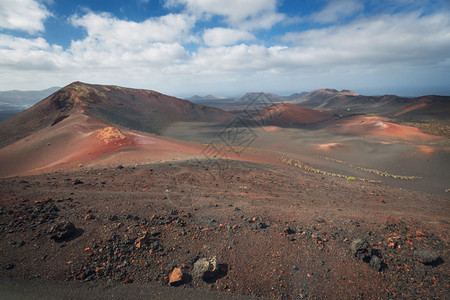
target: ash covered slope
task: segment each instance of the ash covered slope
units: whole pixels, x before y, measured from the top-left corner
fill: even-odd
[[[4,146],[28,135],[59,122],[70,115],[82,113],[105,122],[137,130],[153,133],[160,133],[165,127],[174,122],[181,121],[202,121],[207,122],[224,121],[231,117],[230,113],[218,109],[196,104],[149,90],[124,88],[117,86],[95,85],[75,82],[56,92],[27,110],[5,121],[0,124],[0,146]]]

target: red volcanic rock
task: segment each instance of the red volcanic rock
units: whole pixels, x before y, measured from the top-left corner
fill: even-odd
[[[174,268],[172,272],[170,273],[169,278],[169,284],[173,286],[177,285],[181,283],[183,279],[183,273],[181,269],[179,268]]]
[[[150,243],[151,242],[151,238],[147,231],[145,232],[143,236],[139,237],[136,241],[135,244],[137,248],[141,248],[144,245],[146,245]]]

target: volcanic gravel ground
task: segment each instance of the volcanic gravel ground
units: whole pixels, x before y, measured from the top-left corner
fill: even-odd
[[[176,266],[183,271],[183,280],[174,289],[188,288],[245,295],[293,298],[444,298],[448,296],[450,284],[449,255],[449,197],[428,194],[312,174],[295,169],[224,160],[208,160],[101,169],[92,169],[4,179],[0,183],[0,276],[103,283],[115,286],[122,284],[168,286],[170,273]],[[218,264],[214,277],[203,280],[193,273],[194,263],[202,258],[210,259],[216,256]],[[351,242],[361,239],[357,247]]]

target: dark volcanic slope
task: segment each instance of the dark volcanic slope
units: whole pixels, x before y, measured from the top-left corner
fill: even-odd
[[[364,96],[347,90],[339,91],[332,89],[318,89],[307,94],[298,99],[291,102],[306,107],[337,112],[366,113],[373,113],[385,116],[417,121],[447,120],[450,113],[450,97],[446,96],[439,96],[431,95],[414,98],[407,98],[394,95],[374,96]]]
[[[179,121],[223,121],[229,118],[230,114],[222,110],[192,103],[190,102],[149,90],[133,89],[114,86],[92,85],[79,82],[75,82],[61,89],[29,109],[5,121],[0,124],[0,146],[3,146],[48,126],[52,126],[71,114],[82,113],[106,122],[134,129],[152,133],[158,133],[171,123]]]

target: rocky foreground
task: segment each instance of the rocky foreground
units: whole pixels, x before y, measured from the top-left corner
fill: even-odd
[[[450,289],[449,248],[449,198],[387,187],[371,183],[351,182],[342,179],[312,174],[293,168],[217,160],[214,164],[198,162],[167,163],[132,167],[117,167],[53,173],[36,176],[8,178],[0,181],[0,276],[7,276],[68,281],[105,283],[113,286],[129,284],[138,285],[170,286],[174,289],[194,288],[200,290],[280,298],[445,298]]]

